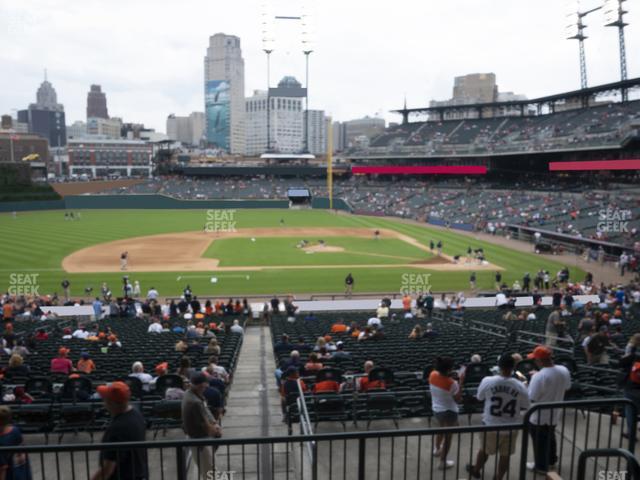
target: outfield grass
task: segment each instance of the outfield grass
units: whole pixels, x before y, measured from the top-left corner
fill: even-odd
[[[68,277],[73,295],[80,295],[88,285],[97,291],[104,280],[117,293],[123,275],[117,273],[67,274],[61,268],[62,258],[79,249],[104,242],[132,237],[174,232],[201,231],[208,218],[205,210],[85,210],[78,221],[64,221],[64,212],[56,211],[19,213],[15,219],[9,214],[0,215],[1,248],[0,252],[0,288],[6,290],[20,282],[16,275],[34,274],[39,294],[61,292],[60,282]],[[216,273],[217,283],[211,284],[212,272],[130,273],[130,279],[140,281],[143,291],[154,285],[163,296],[179,294],[187,282],[197,294],[204,295],[342,292],[344,278],[350,270],[356,279],[356,292],[387,292],[400,291],[408,274],[426,273],[424,270],[406,267],[372,269],[365,267],[320,269],[273,269],[262,271]],[[483,247],[489,261],[505,269],[503,279],[510,284],[527,272],[535,273],[541,267],[555,274],[563,265],[544,257],[520,252],[472,239],[451,231],[444,231],[382,218],[339,215],[326,211],[239,210],[234,213],[235,228],[277,227],[282,219],[286,227],[349,227],[388,228],[409,235],[427,246],[430,240],[443,240],[445,253],[450,255],[465,254],[467,247]],[[376,242],[368,239],[332,237],[324,239],[329,243],[362,253],[330,253],[304,254],[287,243],[298,239],[276,238],[260,238],[255,244],[272,243],[272,248],[259,251],[249,247],[250,239],[220,240],[213,243],[206,255],[221,259],[222,265],[316,265],[320,262],[327,265],[383,264],[410,263],[402,260],[361,254],[376,253],[424,258],[429,255],[400,240],[382,239]],[[454,291],[467,289],[469,273],[465,272],[431,272],[430,283],[435,291]],[[493,272],[478,272],[478,286],[482,289],[494,288]],[[573,278],[582,278],[585,273],[569,264]],[[282,263],[287,258],[296,263]]]

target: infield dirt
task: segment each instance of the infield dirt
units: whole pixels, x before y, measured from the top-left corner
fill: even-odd
[[[501,268],[489,263],[481,265],[466,262],[454,263],[452,258],[445,255],[403,265],[345,265],[281,266],[219,267],[219,259],[204,258],[203,254],[216,239],[230,238],[265,237],[315,237],[326,238],[338,236],[349,237],[374,238],[373,229],[365,228],[335,227],[331,228],[287,227],[278,228],[254,228],[240,229],[230,232],[188,232],[136,237],[99,244],[76,251],[63,259],[61,268],[70,273],[116,272],[120,271],[120,254],[128,251],[129,259],[126,271],[139,272],[227,271],[251,271],[271,269],[356,268],[395,268],[403,266],[444,271],[500,270]],[[414,238],[389,229],[380,229],[380,238],[395,238],[406,242],[428,253],[428,248],[420,243]]]

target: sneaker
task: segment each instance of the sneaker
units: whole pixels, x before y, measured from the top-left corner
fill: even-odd
[[[440,456],[441,452],[441,450],[435,446],[433,448],[432,454],[433,452],[433,456]]]
[[[455,464],[456,463],[452,460],[447,460],[445,461],[440,463],[439,468],[438,466],[439,469],[444,470],[452,468]]]
[[[547,473],[547,471],[541,470],[536,468],[534,462],[527,462],[526,466],[529,471],[532,471],[537,474],[546,475]]]
[[[473,465],[469,464],[466,465],[466,470],[472,478],[481,478],[481,474],[474,470],[474,469]]]

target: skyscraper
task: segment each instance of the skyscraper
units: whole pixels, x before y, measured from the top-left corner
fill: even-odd
[[[286,76],[279,82],[277,88],[270,88],[269,97],[272,106],[267,109],[267,91],[255,91],[253,96],[246,99],[246,123],[247,127],[246,138],[247,142],[246,155],[259,155],[270,150],[280,153],[298,154],[302,151],[304,143],[304,119],[303,100],[306,94],[306,90],[294,77]],[[269,110],[270,118],[267,123],[267,110]],[[267,149],[267,140],[271,148]],[[267,125],[269,125],[269,133],[267,133]]]
[[[204,59],[205,120],[206,124],[206,135],[208,143],[233,154],[244,154],[245,148],[245,109],[244,86],[244,66],[239,37],[219,33],[210,37],[206,55]]]
[[[47,139],[51,147],[58,147],[66,145],[66,128],[64,106],[57,103],[57,94],[51,83],[47,79],[45,74],[45,79],[37,90],[36,97],[36,103],[29,105],[28,109],[19,111],[18,114],[18,121],[22,123],[28,124],[29,133],[37,134]]]
[[[102,92],[100,85],[91,85],[87,97],[87,107],[86,111],[87,115],[87,119],[92,118],[98,118],[109,119],[106,96],[104,92]]]

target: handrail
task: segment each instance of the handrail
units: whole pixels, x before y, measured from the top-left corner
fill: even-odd
[[[630,407],[633,420],[633,426],[632,433],[636,430],[637,409],[635,405],[631,400],[624,398],[615,399],[585,400],[538,403],[533,404],[525,414],[523,418],[523,428],[526,430],[531,421],[531,416],[538,411],[545,409],[560,411],[569,407],[610,407],[615,404],[623,404],[628,407]],[[526,466],[527,458],[526,454],[521,456],[519,478],[526,478]],[[525,433],[522,438],[522,452],[527,452],[529,438]],[[629,451],[635,451],[635,435],[629,435]]]

